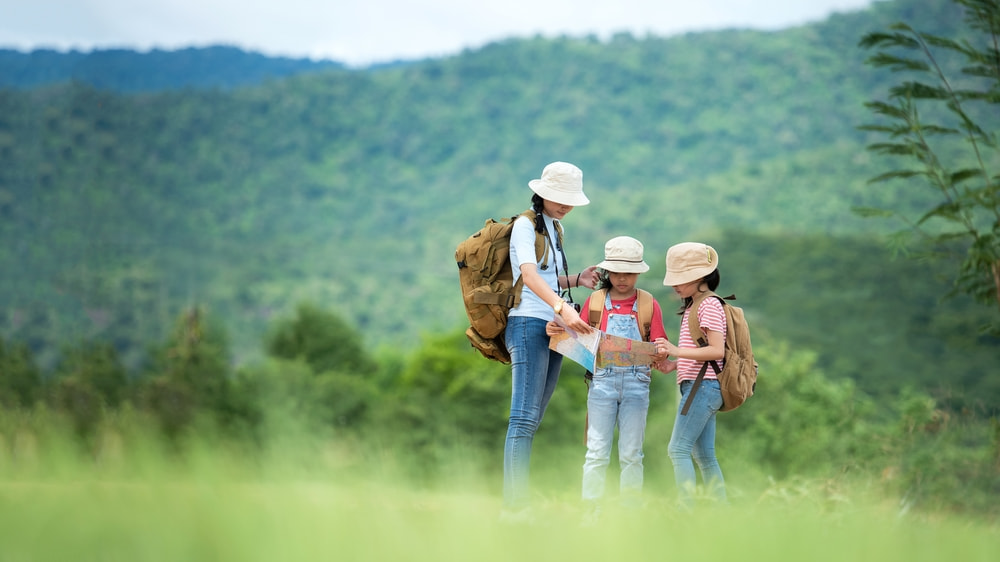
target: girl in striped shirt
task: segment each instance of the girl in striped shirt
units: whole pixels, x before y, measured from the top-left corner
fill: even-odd
[[[725,351],[726,320],[722,303],[717,298],[704,298],[704,293],[715,290],[719,286],[718,253],[706,244],[689,242],[675,245],[668,249],[666,256],[666,274],[663,285],[671,286],[682,301],[680,329],[677,346],[664,338],[656,339],[657,351],[676,358],[677,379],[681,397],[668,451],[674,470],[680,505],[684,508],[691,508],[696,487],[695,462],[697,464],[710,496],[721,504],[726,502],[725,481],[715,453],[716,414],[723,403],[719,382],[715,370],[705,363],[715,360],[721,370]],[[704,334],[691,334],[688,327],[688,316],[696,313],[696,324]],[[704,367],[704,377],[699,385],[694,384]],[[698,346],[698,338],[705,338],[707,345]]]

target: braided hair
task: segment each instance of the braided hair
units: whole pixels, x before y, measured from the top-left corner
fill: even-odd
[[[531,201],[533,210],[535,213],[535,230],[539,233],[546,233],[545,225],[543,217],[544,199],[537,194],[533,194]]]

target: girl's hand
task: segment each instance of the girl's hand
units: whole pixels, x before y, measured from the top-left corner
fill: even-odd
[[[546,334],[551,337],[565,332],[564,328],[554,321],[549,321],[546,325]]]
[[[669,373],[675,370],[678,363],[674,360],[665,359],[657,362],[653,364],[653,368],[663,373]]]
[[[678,348],[668,340],[664,338],[657,338],[654,343],[655,343],[658,356],[663,355],[664,357],[675,356],[678,350]]]

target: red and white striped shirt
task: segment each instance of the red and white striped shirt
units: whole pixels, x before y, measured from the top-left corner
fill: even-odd
[[[713,331],[722,333],[724,339],[726,334],[726,320],[723,305],[717,298],[712,297],[703,299],[698,308],[697,315],[698,324],[703,331]],[[677,358],[677,382],[696,379],[701,368],[703,362],[691,359]],[[692,337],[688,328],[688,317],[691,312],[691,307],[684,311],[681,321],[677,347],[686,348],[698,348],[697,344]],[[705,379],[717,379],[715,372],[709,364]],[[722,368],[724,361],[720,359],[716,363]]]

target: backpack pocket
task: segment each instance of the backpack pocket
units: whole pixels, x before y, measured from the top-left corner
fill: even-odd
[[[466,335],[473,346],[486,358],[508,364],[510,363],[510,356],[507,350],[502,337],[494,338],[484,338],[473,328],[466,329]]]
[[[471,299],[469,299],[473,304],[467,308],[470,324],[479,334],[486,338],[492,338],[501,334],[505,329],[508,313],[514,301],[512,288],[507,282],[497,282],[491,285],[484,285],[472,289]]]

